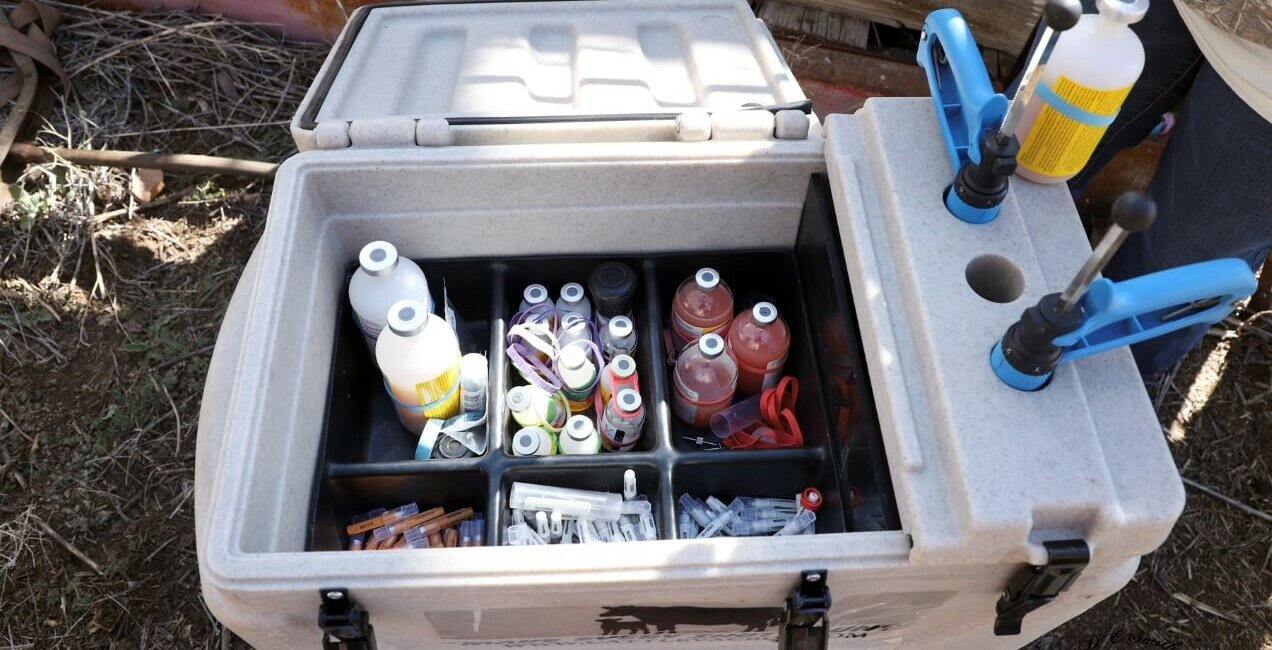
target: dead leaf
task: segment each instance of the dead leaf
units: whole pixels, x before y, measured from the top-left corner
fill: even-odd
[[[154,200],[164,189],[164,176],[162,170],[137,168],[132,170],[130,181],[130,190],[133,196],[139,201],[146,203]]]

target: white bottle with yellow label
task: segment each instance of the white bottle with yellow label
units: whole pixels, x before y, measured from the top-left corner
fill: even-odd
[[[391,307],[387,315],[387,327],[377,339],[375,356],[388,384],[400,420],[407,429],[417,436],[422,431],[428,419],[445,419],[460,413],[461,399],[460,381],[461,354],[455,333],[445,319],[428,312],[424,303],[416,300],[400,300]]]
[[[1142,43],[1128,26],[1142,19],[1149,6],[1148,0],[1097,0],[1098,14],[1085,14],[1074,27],[1062,33],[1033,93],[1027,98],[1016,134],[1022,148],[1017,158],[1019,176],[1039,183],[1060,183],[1076,175],[1087,163],[1104,133],[1116,117],[1127,95],[1143,70],[1145,58]]]

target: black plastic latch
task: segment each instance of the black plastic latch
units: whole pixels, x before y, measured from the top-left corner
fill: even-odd
[[[1089,547],[1082,539],[1044,542],[1048,555],[1048,564],[1041,566],[1027,566],[1012,578],[997,604],[997,614],[994,625],[994,634],[998,636],[1015,635],[1021,633],[1021,624],[1025,615],[1052,601],[1077,578],[1090,561]]]
[[[344,588],[321,589],[320,594],[322,603],[319,608],[318,625],[323,632],[323,650],[375,650],[376,646],[373,626],[369,623],[369,613],[353,602]]]
[[[786,601],[783,617],[783,626],[779,639],[779,650],[825,650],[829,645],[829,621],[827,614],[831,604],[831,595],[826,583],[828,574],[826,570],[802,571],[800,581]]]

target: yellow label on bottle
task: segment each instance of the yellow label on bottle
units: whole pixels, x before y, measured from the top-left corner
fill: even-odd
[[[449,418],[459,413],[461,401],[461,392],[458,388],[460,372],[459,358],[457,357],[454,365],[441,374],[428,381],[416,383],[415,390],[419,406],[433,405],[422,413],[429,418]]]
[[[1041,109],[1024,140],[1017,161],[1020,166],[1038,174],[1050,176],[1069,176],[1077,173],[1085,166],[1108,126],[1086,124],[1065,115],[1044,101]],[[1062,75],[1051,88],[1054,93],[1074,106],[1095,115],[1110,116],[1117,112],[1131,89],[1131,85],[1116,89],[1103,90],[1082,85]]]

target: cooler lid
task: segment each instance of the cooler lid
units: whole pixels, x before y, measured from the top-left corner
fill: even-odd
[[[682,139],[709,139],[698,134],[701,115],[749,110],[742,122],[761,122],[782,108],[810,113],[810,105],[770,35],[743,0],[592,0],[581,1],[382,4],[360,7],[349,20],[291,123],[300,150],[349,146],[387,146]],[[755,123],[739,130],[735,120],[719,131],[729,139],[750,139]],[[676,117],[688,113],[698,116],[688,137],[676,137]]]

